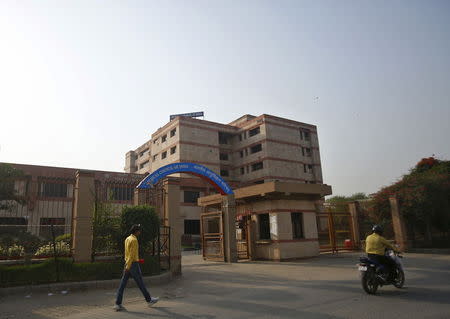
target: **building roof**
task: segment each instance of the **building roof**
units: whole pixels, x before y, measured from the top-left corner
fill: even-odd
[[[332,194],[332,189],[330,185],[322,184],[309,184],[286,182],[272,181],[274,182],[269,182],[236,189],[234,190],[235,198],[236,200],[264,198],[276,199],[277,198],[288,198],[295,199],[303,197],[316,197],[318,200],[324,196]],[[207,206],[221,204],[223,196],[219,194],[215,194],[213,195],[206,196],[198,198],[198,206]]]

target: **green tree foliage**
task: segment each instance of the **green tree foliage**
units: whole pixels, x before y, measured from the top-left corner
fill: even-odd
[[[24,176],[23,172],[13,167],[12,165],[4,163],[0,163],[0,210],[7,210],[11,209],[14,202],[23,204],[25,202],[23,198],[17,194],[14,188],[14,184],[15,180]]]
[[[142,232],[139,238],[140,246],[141,251],[145,251],[149,249],[152,241],[157,238],[159,231],[160,224],[158,215],[155,210],[155,208],[147,205],[141,205],[137,206],[130,206],[124,207],[122,212],[121,219],[121,228],[122,234],[128,236],[131,226],[135,224],[141,224]]]
[[[344,196],[338,195],[331,197],[325,201],[329,204],[328,210],[335,212],[344,212],[348,211],[348,203],[351,202],[359,200],[364,200],[368,198],[366,194],[361,192],[359,192],[349,196]]]
[[[390,210],[389,197],[396,196],[399,200],[401,207],[401,213],[405,217],[410,235],[414,238],[423,236],[428,245],[431,245],[436,234],[449,237],[450,225],[450,161],[442,161],[432,157],[425,158],[418,162],[416,166],[410,170],[409,174],[403,176],[403,178],[392,185],[382,188],[374,197],[374,211],[379,219],[390,219]]]

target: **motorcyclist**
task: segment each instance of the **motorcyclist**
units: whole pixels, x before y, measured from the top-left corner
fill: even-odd
[[[373,260],[383,266],[384,270],[384,276],[381,278],[385,281],[389,281],[392,280],[392,270],[395,269],[395,263],[393,259],[385,255],[385,249],[391,249],[395,252],[399,252],[396,248],[387,241],[382,235],[383,231],[382,227],[378,225],[374,225],[372,229],[372,234],[366,237],[366,251],[368,258]]]

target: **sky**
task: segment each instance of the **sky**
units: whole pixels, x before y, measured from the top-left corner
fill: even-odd
[[[123,171],[126,153],[147,141],[155,130],[167,123],[170,114],[204,111],[206,120],[228,123],[244,114],[270,114],[317,125],[320,145],[324,182],[332,186],[335,195],[348,195],[358,192],[372,193],[398,179],[421,158],[434,155],[441,159],[450,159],[450,1],[250,1],[80,1],[0,1],[0,161],[7,162],[104,170]]]

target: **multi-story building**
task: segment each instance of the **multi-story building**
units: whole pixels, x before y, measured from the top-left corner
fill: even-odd
[[[283,181],[305,183],[323,183],[317,130],[317,126],[270,115],[264,114],[259,116],[245,115],[228,124],[223,124],[186,117],[177,117],[153,133],[150,140],[133,151],[129,151],[126,155],[125,171],[129,173],[147,174],[167,164],[179,162],[191,162],[201,164],[220,174],[233,187],[239,187],[272,181]],[[210,192],[208,186],[200,180],[189,175],[181,174],[180,184],[182,192],[180,196],[181,206],[181,215],[184,219],[184,234],[199,234],[199,218],[201,210],[196,204],[196,198]]]

